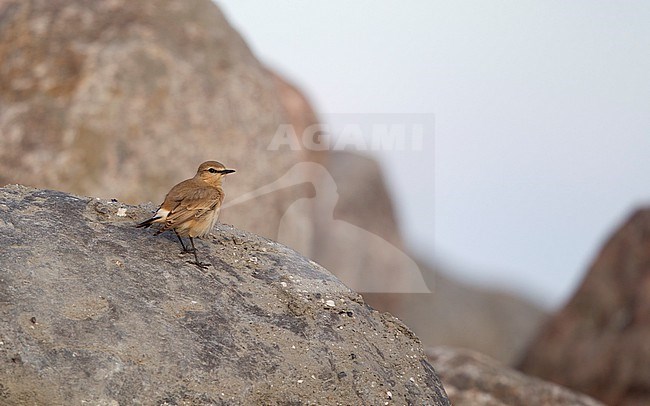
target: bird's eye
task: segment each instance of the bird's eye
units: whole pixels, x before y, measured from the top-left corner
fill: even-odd
[[[211,173],[217,173],[218,171],[214,168],[210,168],[207,170]]]

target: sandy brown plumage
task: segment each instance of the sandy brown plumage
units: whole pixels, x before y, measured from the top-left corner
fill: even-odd
[[[140,223],[136,227],[148,227],[154,225],[159,225],[158,234],[170,230],[174,231],[178,237],[185,252],[190,251],[194,253],[197,266],[204,267],[197,258],[193,240],[194,237],[203,237],[209,233],[218,219],[221,205],[224,199],[222,184],[223,179],[226,175],[235,171],[227,168],[222,164],[216,161],[207,161],[200,165],[195,176],[176,185],[170,190],[154,216]],[[193,249],[187,249],[181,237],[189,237]]]

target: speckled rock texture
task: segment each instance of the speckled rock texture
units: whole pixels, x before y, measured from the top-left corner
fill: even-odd
[[[47,404],[164,405],[449,405],[446,395],[431,365],[425,359],[418,339],[396,318],[373,310],[323,268],[278,243],[220,224],[208,238],[197,242],[200,258],[212,265],[204,271],[189,263],[191,254],[182,254],[175,236],[134,228],[135,222],[148,216],[154,207],[133,207],[118,202],[80,197],[60,192],[12,186],[0,190],[0,404],[19,405]]]
[[[488,357],[476,352],[445,347],[427,348],[426,352],[430,362],[434,364],[445,387],[452,403],[456,406],[603,406],[600,402],[594,400],[585,395],[576,393],[568,389],[552,383],[528,376],[507,367]]]
[[[530,345],[519,366],[526,373],[546,379],[588,394],[610,405],[635,406],[650,405],[650,209],[637,210],[612,236],[603,246],[571,300],[548,321]]]

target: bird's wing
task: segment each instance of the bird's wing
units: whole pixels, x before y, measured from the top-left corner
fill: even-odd
[[[173,188],[168,194],[165,201],[161,207],[169,210],[166,220],[166,228],[173,228],[173,225],[182,223],[193,218],[198,218],[212,210],[223,201],[223,191],[217,188],[209,187],[192,183],[185,181]]]

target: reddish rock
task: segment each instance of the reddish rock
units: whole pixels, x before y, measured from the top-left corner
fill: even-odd
[[[607,242],[590,268],[583,282],[567,305],[552,317],[529,348],[520,366],[524,372],[550,380],[583,392],[612,405],[650,405],[650,209],[637,211]]]

